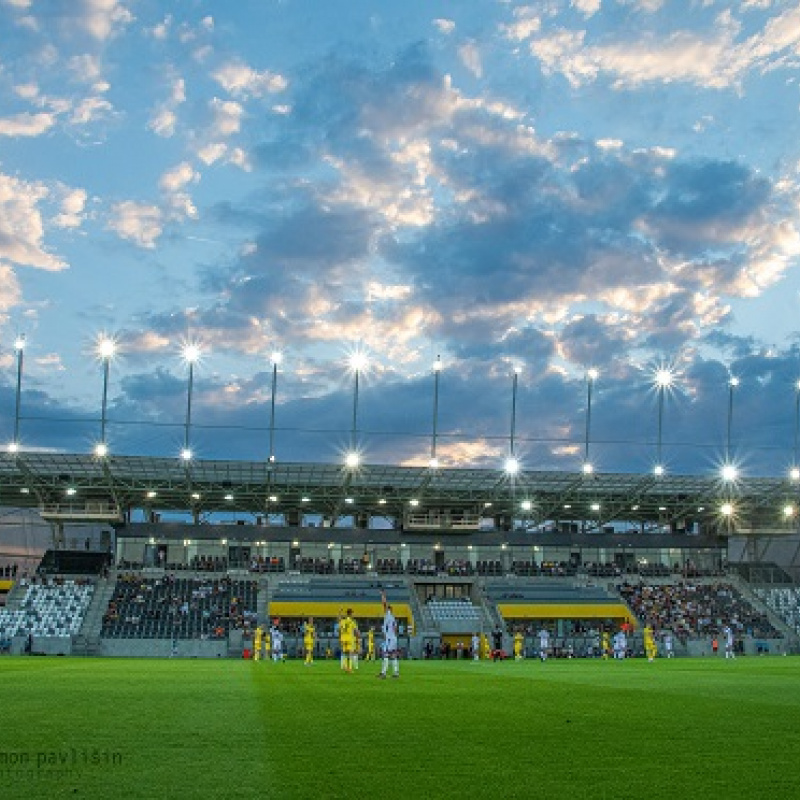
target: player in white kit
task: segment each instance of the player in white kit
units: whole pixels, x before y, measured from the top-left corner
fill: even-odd
[[[392,612],[391,606],[387,604],[385,592],[382,592],[381,596],[384,612],[384,618],[382,627],[383,639],[383,655],[381,671],[378,676],[380,678],[386,678],[390,658],[392,659],[393,673],[392,678],[399,678],[398,642],[397,637],[397,622]]]
[[[474,633],[471,640],[472,653],[473,661],[480,661],[480,638],[478,634]]]
[[[272,659],[274,662],[281,661],[283,657],[283,635],[276,622],[270,627],[270,637],[271,643]]]
[[[539,633],[540,646],[539,647],[539,657],[542,662],[546,661],[548,657],[548,653],[550,645],[550,635],[548,629],[542,628]]]
[[[735,658],[734,647],[734,634],[732,628],[727,624],[723,629],[723,635],[725,638],[725,658]]]

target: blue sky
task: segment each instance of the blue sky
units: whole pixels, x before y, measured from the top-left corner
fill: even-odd
[[[0,437],[12,438],[16,335],[26,334],[21,433],[23,446],[85,451],[97,440],[102,371],[93,349],[101,332],[115,336],[120,350],[110,368],[108,441],[115,453],[172,455],[181,449],[187,377],[179,352],[188,340],[204,350],[195,375],[193,448],[199,457],[263,458],[267,449],[272,351],[284,352],[278,380],[276,450],[280,460],[336,460],[349,441],[354,390],[346,355],[359,348],[370,358],[360,382],[359,419],[363,457],[369,462],[426,463],[430,448],[434,359],[441,354],[438,456],[447,465],[500,464],[509,448],[512,372],[519,366],[517,450],[526,468],[578,469],[583,458],[587,368],[600,370],[593,394],[592,457],[600,470],[641,471],[653,467],[657,401],[651,377],[658,365],[672,364],[679,376],[664,405],[664,456],[671,471],[711,470],[725,449],[728,376],[736,375],[732,444],[743,469],[752,474],[781,472],[792,462],[800,296],[800,12],[794,3],[760,0],[741,3],[602,0],[524,4],[509,2],[152,2],[148,0],[0,0]]]

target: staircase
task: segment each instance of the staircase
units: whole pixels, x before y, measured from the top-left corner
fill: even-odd
[[[73,655],[98,655],[101,648],[101,634],[103,617],[113,595],[116,583],[114,579],[101,578],[95,585],[95,591],[78,634],[73,636],[72,651]]]

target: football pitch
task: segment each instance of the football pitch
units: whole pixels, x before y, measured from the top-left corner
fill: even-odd
[[[92,798],[471,797],[606,797],[795,798],[800,796],[800,658],[680,659],[669,660],[509,662],[402,662],[400,680],[376,680],[377,665],[362,663],[357,673],[345,674],[334,661],[313,664],[233,661],[30,658],[0,659],[0,795],[4,798]]]

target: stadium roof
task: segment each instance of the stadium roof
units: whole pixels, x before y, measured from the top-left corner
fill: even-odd
[[[786,477],[743,478],[725,483],[715,476],[661,475],[634,473],[578,473],[547,471],[522,471],[511,478],[501,470],[365,465],[351,471],[335,464],[196,460],[184,462],[177,459],[131,456],[98,457],[82,454],[23,452],[0,456],[0,505],[36,508],[54,517],[122,519],[126,511],[137,509],[207,513],[221,511],[318,514],[335,517],[361,512],[401,518],[412,507],[419,513],[437,509],[526,518],[533,524],[547,520],[589,520],[594,528],[614,520],[668,523],[686,519],[719,522],[722,506],[728,502],[726,523],[735,522],[737,528],[796,529],[800,485]]]

